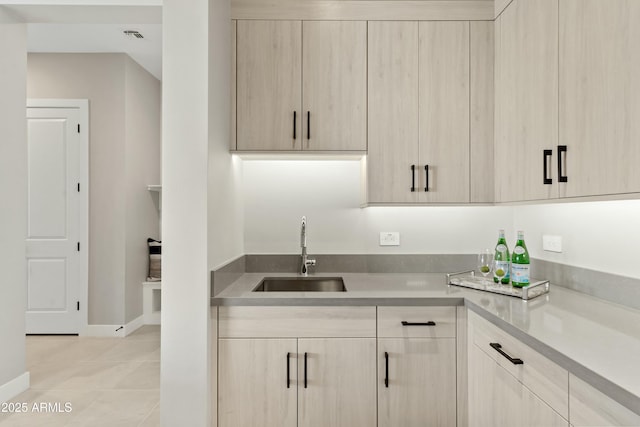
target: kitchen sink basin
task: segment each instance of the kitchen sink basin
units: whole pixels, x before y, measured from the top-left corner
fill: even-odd
[[[342,277],[265,277],[252,292],[346,292]]]

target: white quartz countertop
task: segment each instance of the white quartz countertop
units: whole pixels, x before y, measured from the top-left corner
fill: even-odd
[[[446,274],[393,274],[341,273],[319,274],[314,276],[343,277],[347,292],[251,292],[264,277],[296,277],[293,273],[246,273],[210,301],[214,306],[237,305],[287,305],[292,306],[347,305],[464,305],[548,357],[572,373],[634,411],[640,414],[640,311],[615,304],[551,284],[550,293],[528,301],[507,296],[446,285]]]

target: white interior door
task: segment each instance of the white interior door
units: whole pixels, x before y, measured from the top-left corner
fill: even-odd
[[[80,248],[80,214],[81,210],[80,197],[80,112],[78,108],[27,108],[28,138],[28,224],[26,248],[27,264],[27,297],[26,332],[34,334],[76,334],[80,332],[80,297],[81,263]]]

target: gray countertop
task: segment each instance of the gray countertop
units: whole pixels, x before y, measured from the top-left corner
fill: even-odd
[[[447,286],[445,274],[393,274],[341,273],[319,274],[315,276],[342,277],[348,292],[251,292],[264,277],[295,277],[290,273],[246,273],[224,290],[210,300],[213,306],[240,305],[268,305],[311,306],[391,305],[464,305],[546,356],[572,373],[634,411],[640,414],[640,311],[604,301],[587,295],[552,285],[550,293],[525,302],[516,298],[451,286]]]

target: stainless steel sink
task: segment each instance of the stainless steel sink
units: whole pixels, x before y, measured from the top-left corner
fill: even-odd
[[[346,292],[342,277],[265,277],[252,292]]]

